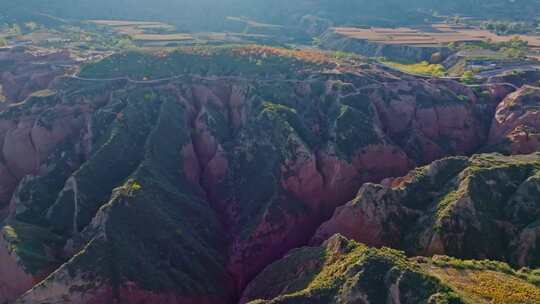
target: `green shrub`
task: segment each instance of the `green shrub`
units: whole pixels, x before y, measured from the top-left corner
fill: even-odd
[[[467,84],[473,84],[475,81],[474,77],[474,73],[471,71],[468,71],[464,72],[460,79],[461,82]]]

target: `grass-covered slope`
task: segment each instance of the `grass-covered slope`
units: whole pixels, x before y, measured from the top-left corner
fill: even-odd
[[[540,269],[532,270],[528,268],[523,268],[519,270],[512,269],[508,264],[487,260],[460,260],[444,256],[434,256],[432,259],[416,258],[415,261],[420,262],[423,269],[443,282],[447,284],[468,303],[535,303],[539,301],[540,291]]]
[[[285,78],[298,77],[305,72],[335,67],[338,60],[335,54],[306,50],[292,50],[258,45],[240,46],[230,46],[226,45],[214,47],[191,47],[158,56],[151,54],[132,51],[111,56],[97,63],[84,66],[79,75],[84,78],[103,78],[126,77],[137,80],[148,79],[159,79],[174,76],[190,74],[204,76],[227,76],[246,77],[261,76]],[[351,58],[358,59],[351,54]]]
[[[409,24],[420,24],[428,20],[437,20],[433,16],[434,11],[441,15],[451,15],[470,16],[488,19],[520,19],[531,20],[536,17],[535,13],[540,6],[535,0],[518,0],[514,1],[496,0],[459,0],[446,3],[433,0],[413,0],[406,3],[398,0],[384,0],[375,2],[367,0],[321,0],[317,1],[299,0],[293,6],[289,1],[277,0],[270,3],[263,0],[230,0],[223,2],[212,0],[134,0],[129,4],[98,0],[78,0],[76,4],[66,0],[51,0],[46,3],[36,0],[28,0],[23,3],[0,3],[2,22],[26,22],[33,20],[45,22],[52,18],[44,18],[48,15],[69,19],[81,20],[94,19],[153,20],[172,22],[188,30],[223,30],[227,16],[244,16],[251,19],[278,25],[289,25],[308,30],[300,20],[310,19],[323,20],[327,23],[338,25],[348,25],[397,26]]]
[[[320,247],[307,247],[294,250],[280,260],[272,264],[253,280],[244,292],[242,303],[385,303],[537,303],[540,299],[540,289],[528,280],[534,281],[534,275],[516,272],[505,264],[486,261],[481,262],[463,261],[440,256],[432,258],[408,258],[401,252],[387,248],[375,249],[346,239],[338,234],[328,240]]]

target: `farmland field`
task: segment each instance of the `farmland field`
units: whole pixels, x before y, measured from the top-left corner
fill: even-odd
[[[130,37],[131,40],[142,46],[165,46],[170,43],[185,44],[225,43],[235,43],[252,42],[256,40],[269,38],[269,35],[254,33],[232,32],[202,32],[190,33],[177,31],[174,26],[166,23],[158,22],[135,21],[125,20],[90,20],[89,22],[93,24],[110,28],[116,33]],[[253,26],[262,27],[271,27],[271,25],[259,24],[253,24]]]
[[[450,43],[461,42],[475,42],[484,41],[489,39],[495,42],[501,42],[510,40],[513,36],[499,36],[486,30],[481,29],[465,25],[458,25],[439,23],[428,27],[410,28],[406,27],[392,28],[381,28],[377,27],[367,28],[345,27],[337,27],[332,29],[335,33],[348,37],[361,40],[367,40],[376,43],[398,45],[427,46],[442,46]],[[535,48],[540,48],[540,36],[536,35],[520,35],[521,39],[528,41],[530,47]]]

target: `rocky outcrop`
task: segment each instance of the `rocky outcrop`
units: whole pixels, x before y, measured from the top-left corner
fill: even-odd
[[[381,185],[367,184],[362,187],[355,199],[344,206],[337,209],[332,218],[321,226],[313,239],[314,243],[319,243],[335,233],[339,233],[356,240],[374,246],[388,246],[405,249],[408,253],[425,255],[442,254],[465,258],[505,260],[515,265],[539,267],[540,263],[537,242],[537,219],[540,209],[538,198],[539,191],[538,177],[540,166],[540,155],[536,153],[528,156],[516,156],[506,157],[495,154],[478,155],[471,158],[450,158],[437,161],[426,167],[417,169],[405,177],[386,181]]]
[[[532,153],[540,150],[540,88],[526,85],[506,98],[498,105],[489,136],[488,144],[493,146],[493,148],[502,152],[517,154],[523,154]]]

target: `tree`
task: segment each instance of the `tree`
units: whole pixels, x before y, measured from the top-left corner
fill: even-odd
[[[528,47],[528,41],[521,39],[521,37],[517,36],[513,36],[508,43],[511,48],[523,49]]]
[[[3,47],[7,45],[7,40],[5,38],[1,37],[0,38],[0,47]]]

